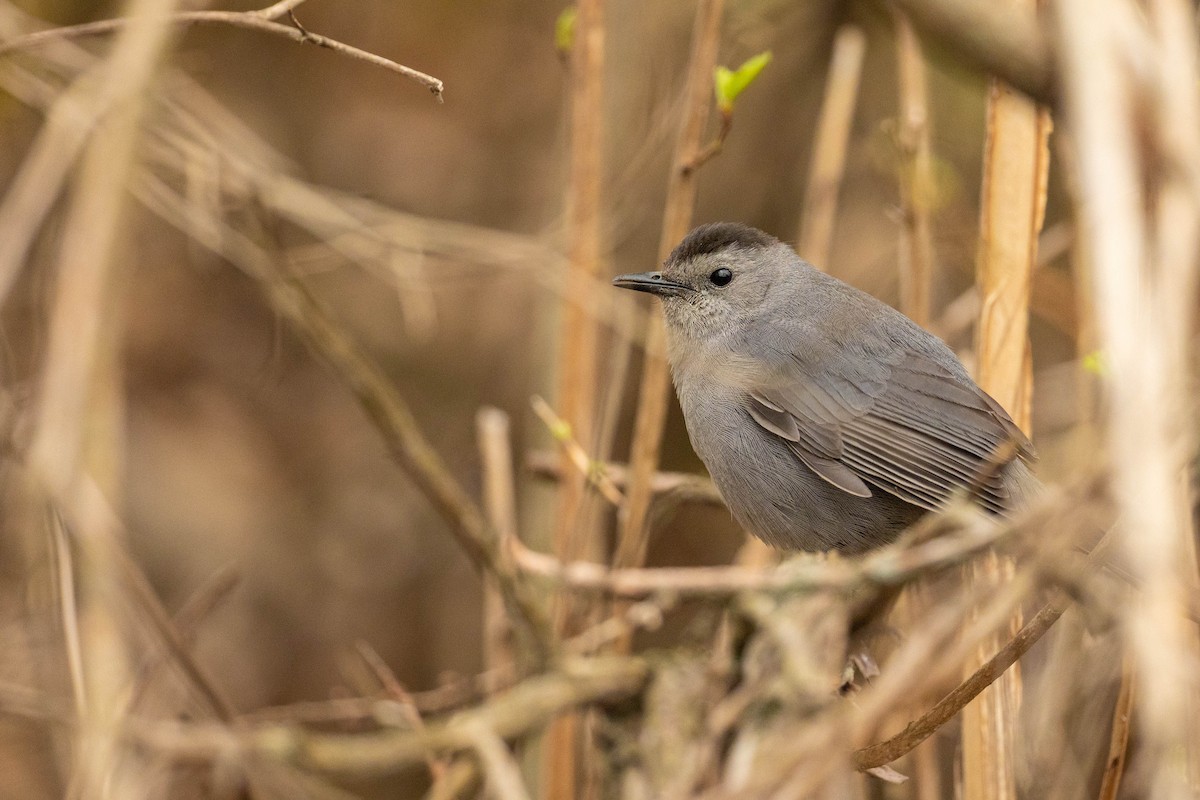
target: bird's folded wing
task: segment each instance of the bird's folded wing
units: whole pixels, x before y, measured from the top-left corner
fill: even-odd
[[[793,374],[785,371],[751,394],[747,411],[763,428],[785,439],[799,458],[825,480],[851,494],[869,498],[874,486],[917,506],[931,510],[940,507],[953,489],[973,485],[985,507],[997,512],[1006,511],[1010,498],[994,461],[1003,457],[1008,442],[1013,456],[1032,457],[1032,446],[1003,409],[982,391],[957,379],[949,370],[922,354],[910,352],[896,353],[893,362],[838,374],[809,375],[798,363]]]

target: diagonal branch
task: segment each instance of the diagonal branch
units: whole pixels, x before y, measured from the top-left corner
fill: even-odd
[[[171,14],[170,23],[181,26],[204,25],[227,25],[283,37],[302,44],[312,44],[399,74],[424,86],[441,102],[444,86],[442,81],[432,76],[383,57],[316,33],[311,32],[295,22],[294,11],[304,0],[282,0],[258,11],[191,11]],[[53,28],[24,35],[0,44],[0,55],[12,52],[34,48],[50,41],[108,34],[118,31],[130,23],[128,18],[114,18],[69,26]],[[294,24],[284,24],[276,20],[287,16]]]

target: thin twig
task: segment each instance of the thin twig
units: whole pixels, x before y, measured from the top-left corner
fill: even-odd
[[[386,693],[397,703],[405,719],[413,730],[422,732],[426,730],[425,723],[415,705],[412,696],[379,654],[370,644],[364,641],[358,641],[354,647],[365,665],[374,674]],[[432,780],[436,782],[443,777],[447,769],[447,763],[430,752],[425,759]]]
[[[884,741],[860,749],[853,754],[856,768],[864,770],[885,765],[908,753],[939,729],[1023,656],[1059,618],[1068,606],[1067,601],[1056,601],[1045,606],[989,659],[981,665],[965,680],[919,718],[908,724],[902,732]]]
[[[314,772],[352,776],[358,779],[391,773],[424,760],[428,752],[451,754],[474,749],[473,727],[482,723],[505,741],[529,734],[562,713],[591,704],[631,697],[641,690],[649,676],[649,667],[643,659],[632,657],[597,657],[560,660],[555,671],[529,678],[478,707],[464,711],[447,721],[429,725],[425,731],[387,729],[361,734],[327,733],[300,730],[290,725],[271,724],[243,727],[235,731],[221,724],[131,723],[127,729],[130,737],[148,747],[187,761],[211,762],[214,758],[240,752],[251,756],[286,762]]]
[[[566,457],[578,475],[582,476],[593,486],[612,504],[619,507],[626,498],[607,473],[604,465],[591,459],[575,437],[572,428],[565,420],[558,416],[546,401],[539,396],[534,396],[531,400],[531,406],[553,437],[559,442]],[[556,474],[562,479],[561,469]]]
[[[443,98],[444,82],[434,77],[386,58],[310,31],[297,25],[286,25],[274,20],[292,14],[302,0],[285,0],[260,10],[244,12],[230,11],[191,11],[172,14],[167,22],[180,26],[203,25],[226,25],[280,36],[298,43],[309,43],[399,74],[424,86],[441,102]],[[129,18],[115,18],[49,29],[28,34],[0,43],[0,54],[35,48],[48,42],[114,33],[129,25]]]
[[[1009,537],[1019,535],[1019,528],[999,526],[974,511],[955,523],[944,517],[926,524],[938,524],[939,534],[918,545],[900,544],[872,552],[860,560],[835,559],[818,561],[801,557],[775,568],[758,569],[739,566],[671,568],[610,568],[586,562],[564,563],[553,557],[527,549],[518,543],[514,544],[514,557],[521,570],[557,581],[577,590],[603,593],[614,597],[637,599],[657,594],[719,599],[749,591],[780,593],[823,590],[843,591],[865,585],[890,586],[902,584],[917,574],[959,563]]]
[[[689,499],[699,503],[724,507],[724,502],[712,481],[700,475],[676,472],[655,472],[650,481],[654,494],[678,493],[686,495]],[[532,451],[526,455],[527,466],[535,475],[554,480],[562,480],[562,469],[559,459],[547,451]],[[588,472],[602,474],[618,493],[628,485],[628,467],[624,464],[609,462],[597,463],[587,461]]]

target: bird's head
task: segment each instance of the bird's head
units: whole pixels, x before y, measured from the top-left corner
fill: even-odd
[[[615,286],[654,294],[663,301],[664,317],[672,336],[698,340],[709,340],[737,332],[764,316],[781,284],[796,276],[798,259],[789,247],[762,231],[737,223],[722,222],[699,226],[687,235],[666,260],[661,271],[621,275],[612,280]]]

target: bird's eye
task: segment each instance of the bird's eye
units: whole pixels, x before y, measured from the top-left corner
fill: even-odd
[[[710,273],[710,281],[715,285],[719,287],[723,287],[729,284],[733,278],[733,274],[729,268],[720,268]]]

